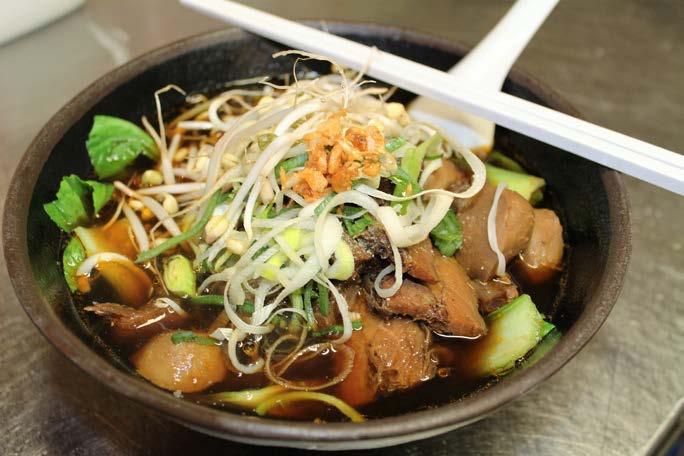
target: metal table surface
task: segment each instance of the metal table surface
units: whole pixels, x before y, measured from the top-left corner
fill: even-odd
[[[638,453],[684,391],[684,199],[627,177],[633,212],[634,236],[633,255],[623,292],[606,324],[584,350],[558,374],[510,406],[473,425],[436,438],[373,452],[377,454],[622,455]],[[684,3],[678,0],[648,2],[639,0],[566,0],[557,7],[520,59],[519,65],[572,101],[589,120],[674,150],[684,151]],[[219,452],[233,454],[296,453],[291,451],[251,447],[208,437],[177,425],[109,391],[70,364],[45,341],[24,314],[11,289],[2,258],[0,292],[0,454],[178,454]],[[222,25],[183,9],[172,0],[92,0],[76,13],[0,48],[0,192],[2,201],[12,172],[31,139],[54,112],[91,81],[130,58],[177,39]],[[289,17],[363,20],[418,29],[470,44],[477,42],[510,5],[511,1],[477,0],[368,1],[254,0],[246,2]]]

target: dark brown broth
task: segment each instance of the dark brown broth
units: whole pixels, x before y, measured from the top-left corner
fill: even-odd
[[[497,382],[497,378],[475,379],[468,375],[478,342],[435,337],[434,348],[447,356],[440,356],[439,370],[444,373],[411,389],[395,393],[387,397],[380,397],[370,404],[357,408],[368,418],[381,418],[434,407],[461,399],[488,387]],[[103,323],[103,319],[81,310],[94,302],[120,302],[116,290],[101,277],[96,277],[91,283],[92,290],[86,294],[75,294],[75,301],[82,320],[89,326],[96,338],[102,337],[107,343],[107,348],[134,370],[128,358],[147,340],[143,339],[124,346],[111,343],[108,337],[108,325]],[[562,273],[543,283],[535,285],[526,282],[511,268],[509,272],[522,293],[528,293],[540,312],[553,319],[562,287]],[[315,420],[328,421],[338,421],[346,419],[336,409],[318,402],[306,401],[284,406],[276,406],[268,412],[271,417],[307,421]],[[187,395],[185,399],[207,404],[199,400],[205,394],[248,389],[256,389],[268,386],[270,382],[263,373],[248,375],[231,371],[225,380],[212,386],[200,395]],[[291,366],[286,375],[287,379],[320,383],[334,376],[332,359],[330,354]],[[183,306],[192,317],[184,329],[206,331],[222,311],[222,307],[194,305],[186,301]],[[99,233],[110,242],[120,242],[124,239],[121,230],[111,229]],[[155,286],[154,296],[163,296],[163,291],[152,274],[147,271]],[[245,414],[253,413],[221,404],[208,404],[220,408],[226,408]],[[320,391],[331,394],[335,394],[335,386]],[[312,380],[311,372],[316,373],[316,378]],[[104,214],[111,214],[112,207]],[[109,216],[103,216],[101,220],[107,220]]]
[[[449,355],[441,357],[439,367],[446,370],[449,374],[443,377],[438,375],[412,389],[395,393],[388,397],[380,397],[370,404],[358,408],[367,418],[378,418],[397,415],[438,406],[445,403],[456,401],[483,389],[497,382],[497,378],[475,379],[468,375],[476,348],[472,346],[480,342],[451,339],[435,336],[434,344],[437,350],[444,350]],[[270,416],[305,421],[316,419],[330,422],[344,419],[335,408],[319,403],[309,401],[275,408],[270,412]],[[330,356],[320,356],[299,365],[295,364],[285,375],[290,380],[311,380],[311,373],[316,372],[315,384],[327,380],[334,376]],[[270,385],[269,380],[262,374],[247,375],[237,372],[231,372],[225,381],[214,385],[203,394],[261,388]],[[552,309],[559,287],[559,275],[542,286],[532,287],[522,284],[515,276],[514,278],[532,298],[539,310]],[[193,317],[193,322],[188,325],[188,329],[199,329],[208,327],[222,310],[216,307],[185,305],[185,309],[189,311]],[[116,347],[118,353],[126,359],[145,341],[141,339],[137,344],[126,347]],[[106,284],[92,289],[98,293],[107,293]],[[242,413],[251,414],[229,406],[214,404],[217,408],[228,408]],[[332,387],[321,391],[334,394],[336,388]],[[85,305],[89,305],[92,301],[86,298],[80,301]],[[194,395],[188,395],[187,400],[198,401]],[[106,328],[103,337],[107,339]],[[465,357],[466,351],[471,355]]]

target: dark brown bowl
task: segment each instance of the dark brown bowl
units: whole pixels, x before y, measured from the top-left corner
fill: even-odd
[[[5,205],[3,235],[5,256],[15,292],[31,319],[58,350],[90,375],[117,391],[185,425],[210,434],[247,443],[326,449],[348,449],[387,446],[436,435],[474,422],[532,389],[567,363],[587,343],[607,317],[619,293],[630,254],[630,219],[626,192],[618,173],[500,127],[497,132],[497,144],[510,152],[547,180],[549,199],[562,218],[569,247],[566,268],[552,305],[544,310],[563,331],[562,340],[539,361],[492,386],[455,401],[447,397],[436,407],[357,424],[348,423],[318,424],[248,417],[202,406],[174,397],[128,372],[126,365],[93,341],[87,327],[78,319],[60,270],[60,233],[44,214],[42,204],[52,199],[62,176],[73,173],[85,176],[92,172],[84,144],[94,113],[110,114],[138,121],[141,115],[153,113],[152,93],[168,83],[175,83],[190,91],[218,91],[225,81],[290,71],[292,60],[273,60],[270,55],[281,46],[234,29],[206,34],[180,41],[145,55],[105,75],[73,99],[49,121],[29,147],[13,177]],[[465,51],[443,40],[408,31],[368,25],[328,23],[331,31],[438,68],[450,68]],[[516,70],[505,83],[504,91],[575,116],[577,112],[554,92]],[[411,95],[399,93],[398,98],[405,102]]]

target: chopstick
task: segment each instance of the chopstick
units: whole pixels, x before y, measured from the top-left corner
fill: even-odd
[[[368,75],[422,96],[426,96],[490,120],[497,124],[676,193],[684,196],[684,156],[668,150],[504,93],[481,90],[446,73],[392,54],[239,4],[229,0],[180,0],[184,5],[296,49],[326,56],[340,64],[359,71],[365,70]]]

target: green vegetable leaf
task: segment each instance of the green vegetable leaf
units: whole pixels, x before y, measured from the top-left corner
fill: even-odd
[[[370,214],[366,213],[359,218],[353,219],[346,218],[342,220],[345,228],[350,236],[354,237],[363,232],[375,222],[373,218]],[[349,217],[354,215],[364,209],[354,206],[345,206],[343,210],[344,215]]]
[[[196,275],[193,269],[192,262],[184,256],[180,254],[176,254],[169,258],[164,265],[163,274],[164,283],[168,291],[180,297],[191,296],[196,295]]]
[[[400,167],[406,171],[413,179],[417,180],[419,176],[423,160],[425,156],[434,154],[442,141],[442,136],[438,133],[435,134],[415,148],[408,151],[402,158]]]
[[[90,180],[84,181],[74,174],[63,178],[56,196],[56,200],[44,205],[44,209],[53,222],[63,230],[68,232],[79,226],[89,222],[92,217],[109,201],[113,193],[113,185]]]
[[[551,323],[545,322],[529,295],[523,294],[486,316],[488,331],[487,335],[477,343],[466,348],[463,359],[474,359],[468,374],[482,378],[494,375],[499,376],[506,373],[516,366],[519,360],[529,353],[554,327]]]
[[[157,161],[159,154],[155,142],[146,132],[136,125],[126,120],[111,116],[97,115],[94,120],[86,145],[90,159],[99,178],[104,179],[117,177],[142,154],[152,160]]]
[[[391,153],[396,151],[397,150],[405,144],[406,144],[406,140],[404,138],[398,137],[394,137],[392,138],[388,138],[385,143],[385,149],[389,152]]]
[[[405,170],[401,168],[397,168],[396,172],[392,175],[387,178],[394,183],[397,187],[402,186],[403,191],[410,190],[406,194],[396,195],[394,196],[408,196],[415,193],[422,191],[422,189],[416,179],[409,175]]]
[[[461,248],[463,241],[463,235],[462,226],[459,220],[453,210],[449,209],[444,217],[436,227],[432,230],[430,234],[434,244],[444,256],[452,256]]]
[[[498,167],[512,171],[524,174],[528,174],[520,164],[502,153],[498,151],[494,151],[488,156],[487,162]]]
[[[205,336],[199,335],[191,331],[177,331],[172,334],[171,339],[172,343],[175,345],[182,343],[194,343],[202,345],[215,345],[219,344],[219,341]]]
[[[488,183],[495,186],[501,183],[506,184],[509,189],[518,193],[529,201],[539,202],[543,196],[542,189],[545,185],[545,180],[539,177],[508,170],[494,166],[485,162],[486,174],[486,178]]]
[[[95,214],[99,213],[99,212],[109,201],[113,195],[114,187],[112,184],[107,183],[103,183],[96,181],[88,180],[84,182],[91,188],[92,192],[93,210]]]
[[[87,196],[87,188],[81,179],[74,175],[63,177],[58,191],[56,200],[44,205],[44,209],[51,219],[64,231],[70,231],[89,220],[89,208]]]
[[[546,336],[548,334],[555,329],[555,325],[547,321],[543,321],[540,328],[540,337],[542,338]]]
[[[86,259],[86,253],[84,248],[78,237],[73,236],[67,245],[63,253],[62,264],[63,262],[63,272],[68,286],[72,293],[78,290],[76,278],[76,272],[81,263]]]

